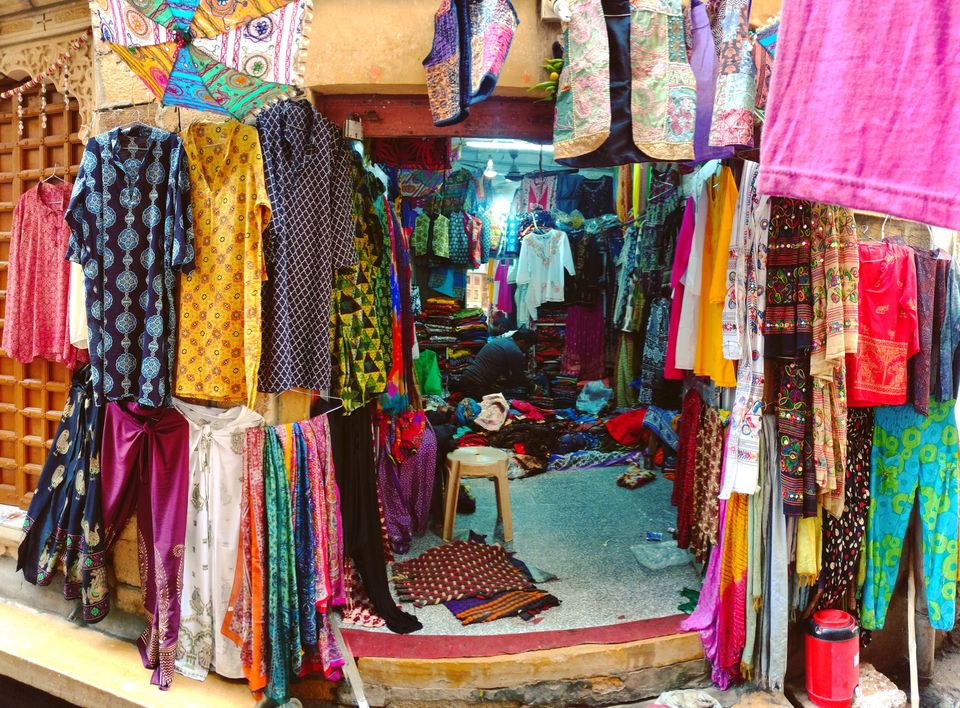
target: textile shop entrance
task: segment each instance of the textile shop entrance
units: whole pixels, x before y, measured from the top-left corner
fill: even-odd
[[[666,248],[642,279],[636,269],[639,229],[633,213],[674,176],[671,171],[566,168],[555,162],[537,106],[501,98],[471,118],[471,134],[439,138],[386,137],[404,118],[397,98],[382,121],[368,109],[363,150],[396,209],[409,242],[417,350],[413,361],[427,416],[438,438],[438,468],[410,477],[414,464],[397,465],[398,475],[379,473],[396,593],[424,627],[412,636],[392,636],[386,628],[344,629],[352,649],[362,655],[430,656],[437,651],[431,636],[475,637],[452,654],[476,656],[558,646],[554,631],[566,633],[562,646],[588,642],[611,643],[676,634],[699,594],[702,561],[716,534],[716,524],[678,529],[674,480],[682,383],[642,364],[665,339],[667,320],[661,318],[662,276],[670,262]],[[449,471],[441,466],[447,452],[490,447],[507,452],[512,529],[503,528],[494,480],[468,479],[459,492],[450,539],[502,545],[531,581],[532,589],[495,593],[493,601],[466,597],[435,604],[429,590],[402,576],[421,559],[440,575],[456,576],[467,559],[442,555]],[[318,109],[337,123],[368,103],[356,97],[319,98]],[[717,512],[688,506],[689,518],[715,518]],[[679,189],[668,217],[679,221]],[[436,477],[432,497],[426,498],[427,476]],[[689,660],[700,658],[699,645],[691,640]],[[531,121],[515,120],[517,110],[536,115]]]

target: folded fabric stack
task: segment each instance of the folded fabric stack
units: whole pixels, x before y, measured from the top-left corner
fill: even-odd
[[[458,342],[457,346],[475,352],[480,350],[487,341],[488,337],[487,319],[481,307],[461,310],[452,316],[456,335]]]
[[[420,348],[434,350],[437,355],[437,362],[441,375],[445,380],[449,373],[449,363],[448,348],[457,346],[458,341],[451,317],[461,309],[459,302],[453,298],[443,297],[430,297],[425,301],[422,311],[415,324],[417,339]]]
[[[535,328],[537,339],[534,357],[537,373],[559,374],[561,369],[561,359],[563,354],[566,316],[566,307],[561,304],[548,304],[541,306]]]

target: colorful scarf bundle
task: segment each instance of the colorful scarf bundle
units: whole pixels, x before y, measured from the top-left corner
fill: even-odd
[[[241,662],[251,690],[281,704],[289,700],[292,678],[318,672],[337,680],[343,662],[326,611],[345,602],[343,549],[338,490],[334,473],[328,421],[323,415],[296,424],[247,430],[245,440],[241,531],[231,608],[223,623],[223,633],[241,647]]]

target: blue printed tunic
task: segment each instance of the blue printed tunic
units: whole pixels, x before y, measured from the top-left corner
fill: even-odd
[[[189,198],[189,178],[181,138],[161,129],[137,124],[92,137],[87,143],[66,216],[71,232],[67,258],[82,265],[84,271],[89,343],[93,383],[97,401],[133,400],[145,406],[171,406],[171,375],[174,370],[176,323],[175,298],[176,272],[191,272],[194,260],[192,215]]]

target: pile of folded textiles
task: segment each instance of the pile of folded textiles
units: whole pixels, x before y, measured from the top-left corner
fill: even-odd
[[[452,317],[458,348],[468,349],[474,352],[479,351],[488,340],[487,318],[481,308],[471,308],[458,311]]]
[[[560,373],[564,344],[566,310],[563,305],[545,305],[540,308],[535,328],[537,338],[534,357],[537,372],[552,375]]]
[[[561,604],[557,598],[541,590],[534,585],[535,576],[545,581],[554,577],[537,570],[508,554],[500,545],[486,545],[481,537],[471,534],[471,541],[458,541],[429,549],[418,557],[393,564],[392,574],[397,592],[403,602],[412,602],[416,606],[442,603],[465,625],[516,616],[528,620],[547,609]]]
[[[447,348],[456,347],[458,341],[455,329],[450,318],[461,309],[459,302],[453,298],[443,297],[431,297],[425,301],[422,312],[415,325],[418,344],[422,348],[436,351],[440,373],[446,377],[449,372],[449,361],[447,355]]]

